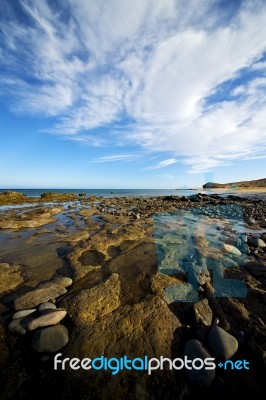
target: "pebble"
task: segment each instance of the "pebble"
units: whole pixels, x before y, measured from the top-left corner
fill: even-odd
[[[51,353],[56,352],[63,348],[67,344],[69,339],[68,336],[68,332],[67,328],[62,325],[53,326],[46,328],[42,329],[34,333],[31,343],[31,347],[38,352],[46,352]]]
[[[197,369],[193,368],[190,370],[186,369],[190,382],[197,385],[205,387],[209,387],[215,379],[215,369],[211,370],[206,370],[205,368]],[[194,340],[189,340],[186,344],[184,349],[184,353],[188,358],[192,360],[196,359],[200,359],[204,361],[205,358],[209,358],[212,356],[208,352],[203,346],[200,341],[193,339]],[[199,360],[197,360],[196,366],[199,367]]]
[[[58,284],[59,285],[65,288],[66,288],[72,285],[73,281],[71,278],[67,277],[58,277],[54,279],[53,279],[52,283]]]
[[[224,251],[231,254],[238,256],[241,256],[241,253],[239,249],[229,244],[223,244],[223,246],[222,246]]]
[[[28,326],[28,330],[32,331],[33,330],[42,327],[52,325],[54,325],[61,321],[66,315],[67,314],[66,310],[61,310],[57,309],[59,310],[51,310],[51,312],[45,314],[31,321]]]
[[[53,283],[49,282],[33,290],[18,297],[14,300],[14,304],[15,310],[22,310],[32,308],[36,306],[53,298],[56,298],[66,293],[68,291],[60,285]]]
[[[195,315],[196,323],[199,323],[205,326],[210,326],[212,322],[213,313],[206,298],[204,298],[193,305],[194,315]]]
[[[266,247],[266,242],[265,244],[264,240],[257,238],[252,238],[248,240],[248,244],[253,247],[257,247],[262,248]]]
[[[49,310],[54,309],[56,309],[56,305],[50,302],[43,302],[45,303],[41,303],[38,308],[38,311],[41,311],[49,309]]]
[[[238,349],[238,342],[236,338],[217,325],[213,325],[210,330],[207,341],[208,342],[208,346],[212,354],[216,357],[225,360],[229,359],[235,354]]]
[[[20,319],[29,315],[35,312],[36,310],[36,308],[33,309],[23,310],[15,312],[12,317],[13,320]]]

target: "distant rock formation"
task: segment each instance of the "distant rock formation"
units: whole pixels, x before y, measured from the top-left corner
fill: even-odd
[[[245,188],[264,187],[265,189],[266,185],[266,178],[261,179],[248,181],[244,181],[229,183],[221,184],[219,183],[209,182],[203,185],[203,188],[228,188],[232,187]]]

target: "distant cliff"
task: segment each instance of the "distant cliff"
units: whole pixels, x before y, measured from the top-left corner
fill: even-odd
[[[203,185],[203,188],[228,188],[232,187],[245,188],[249,188],[261,187],[265,188],[266,186],[266,178],[261,179],[248,181],[244,181],[228,183],[221,184],[219,183],[209,182]]]

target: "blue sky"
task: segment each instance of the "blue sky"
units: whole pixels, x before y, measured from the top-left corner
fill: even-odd
[[[222,182],[264,178],[266,173],[266,2],[261,0],[100,0],[1,0],[0,31],[0,133],[1,137],[0,188],[170,188],[199,187],[207,180]]]

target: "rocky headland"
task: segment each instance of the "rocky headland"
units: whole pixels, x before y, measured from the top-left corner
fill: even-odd
[[[31,207],[8,208],[0,211],[0,286],[1,306],[0,343],[1,399],[33,399],[51,396],[64,399],[175,399],[222,398],[243,393],[261,400],[265,393],[266,343],[266,202],[264,197],[246,198],[232,195],[225,198],[215,194],[195,194],[189,197],[172,196],[151,198],[108,198],[58,197],[53,193],[31,203]],[[53,369],[53,357],[59,351],[67,358],[122,357],[166,357],[172,359],[187,356],[194,358],[214,357],[218,361],[246,359],[250,362],[251,370],[227,371],[217,368],[213,371],[157,370],[150,375],[145,371],[122,371],[115,376],[109,371],[94,372],[67,368],[63,371]],[[230,282],[241,281],[247,290],[244,296],[234,290],[234,285],[217,287],[217,276]],[[8,194],[5,204],[29,203],[28,198],[11,200]],[[188,271],[192,271],[193,279],[188,279]],[[45,206],[44,200],[52,203]],[[178,302],[175,296],[181,296]]]

